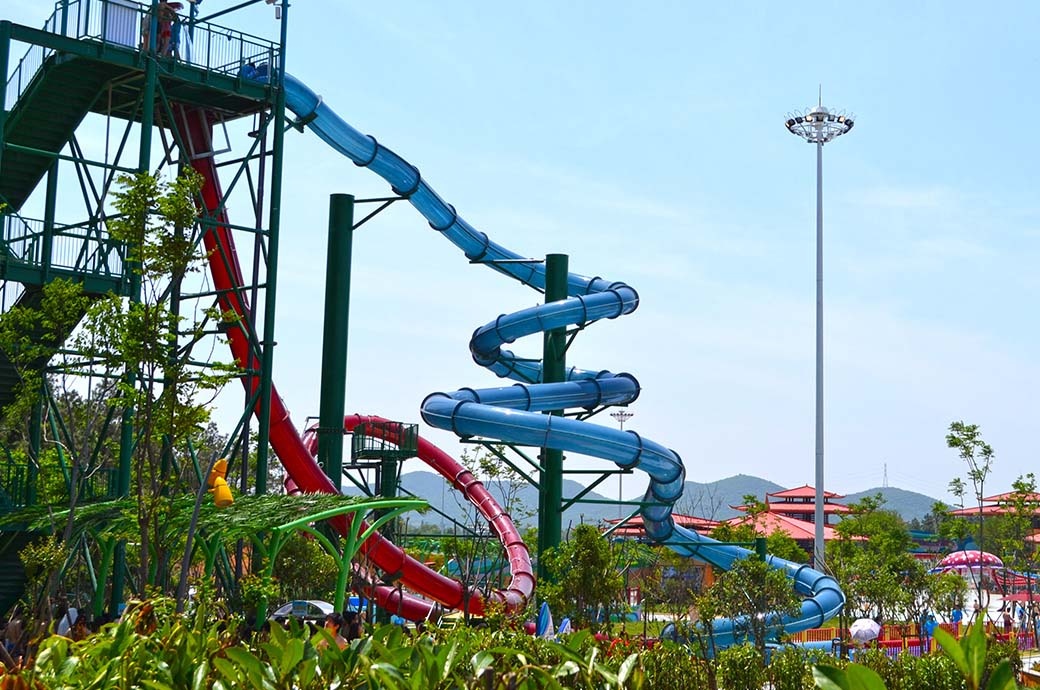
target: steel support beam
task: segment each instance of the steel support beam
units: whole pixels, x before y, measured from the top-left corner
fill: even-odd
[[[330,198],[328,236],[323,346],[320,392],[320,405],[318,435],[318,458],[326,474],[338,490],[342,484],[343,448],[343,424],[345,409],[345,390],[352,252],[354,197],[348,194],[331,194]]]
[[[561,511],[562,495],[563,456],[562,450],[543,447],[541,451],[541,467],[539,489],[538,563],[539,577],[543,578],[547,576],[543,557],[546,552],[561,545],[562,517]],[[543,337],[543,354],[542,383],[556,383],[565,381],[566,371],[565,355],[566,349],[566,327],[547,330]],[[568,256],[561,254],[546,255],[546,278],[545,303],[567,299]],[[563,416],[564,410],[552,410],[545,413],[552,416]]]

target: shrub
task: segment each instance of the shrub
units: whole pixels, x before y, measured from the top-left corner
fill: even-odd
[[[711,682],[711,668],[707,662],[693,654],[688,646],[672,642],[662,642],[642,654],[641,659],[646,678],[646,686],[655,690],[686,690],[692,688],[707,688],[714,687]]]
[[[813,685],[812,665],[816,663],[840,663],[838,660],[818,650],[789,645],[773,650],[767,670],[768,676],[774,690],[803,690]]]
[[[766,680],[766,673],[762,656],[753,645],[746,643],[742,645],[730,647],[719,652],[718,657],[718,672],[720,684],[729,690],[760,690]]]

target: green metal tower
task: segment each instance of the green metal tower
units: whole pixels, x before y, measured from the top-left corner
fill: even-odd
[[[287,126],[284,95],[276,76],[284,73],[289,2],[283,1],[270,39],[247,35],[234,28],[236,17],[271,10],[263,0],[247,0],[203,17],[194,3],[188,16],[170,16],[158,0],[60,0],[41,30],[0,20],[0,67],[7,84],[0,94],[0,310],[16,305],[39,309],[43,286],[59,277],[81,283],[89,296],[113,293],[135,301],[142,298],[139,274],[129,269],[127,248],[109,239],[106,223],[113,213],[110,195],[118,174],[144,172],[167,176],[203,157],[214,159],[224,191],[196,226],[184,231],[201,246],[203,235],[220,230],[242,238],[236,245],[251,248],[252,266],[236,297],[251,308],[246,316],[254,336],[247,359],[240,362],[247,391],[258,391],[244,397],[232,454],[244,489],[250,474],[257,491],[266,490],[284,135]],[[66,452],[75,446],[54,405],[45,402],[30,421],[30,453],[26,463],[0,457],[0,511],[32,504],[40,449],[56,449],[64,464],[89,460]],[[111,484],[93,496],[129,496],[135,438],[134,409],[112,410],[103,424],[120,439],[118,457],[99,460]],[[126,569],[124,546],[116,546],[110,566],[96,573],[98,589],[105,588],[111,611],[119,610],[127,586],[139,588]],[[214,306],[223,295],[203,284],[175,285],[171,303],[203,309]],[[19,375],[7,357],[0,353],[0,407],[9,403]],[[233,223],[221,219],[231,197],[252,212]],[[0,578],[0,613],[17,597],[17,584]],[[18,539],[0,537],[0,571],[6,571]],[[188,125],[201,120],[209,140],[201,143],[187,135]],[[253,410],[260,411],[255,450],[250,447]],[[274,76],[269,79],[245,78],[246,71]],[[123,383],[136,383],[139,372],[127,372]],[[39,362],[44,371],[53,372],[55,362]],[[221,256],[225,262],[237,262],[237,256]]]

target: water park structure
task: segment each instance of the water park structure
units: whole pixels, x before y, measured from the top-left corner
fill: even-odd
[[[268,444],[297,491],[338,494],[344,469],[342,434],[353,433],[353,459],[370,459],[382,468],[384,496],[393,494],[394,469],[401,453],[416,454],[477,508],[507,552],[510,581],[487,598],[453,578],[431,570],[378,532],[359,546],[366,559],[394,579],[395,585],[372,582],[370,593],[380,606],[406,618],[423,620],[439,610],[464,609],[479,615],[490,600],[518,612],[536,597],[536,575],[528,549],[511,519],[469,469],[416,434],[414,427],[375,416],[345,415],[344,387],[351,233],[373,215],[354,221],[356,198],[338,194],[332,197],[319,423],[301,431],[294,424],[273,383],[279,242],[291,232],[281,187],[288,131],[314,133],[336,154],[386,180],[392,195],[374,201],[382,207],[403,200],[469,260],[544,294],[544,303],[495,318],[475,330],[469,345],[474,361],[514,385],[429,393],[419,410],[424,423],[465,438],[538,448],[539,553],[560,543],[564,452],[582,453],[649,476],[649,488],[636,510],[649,537],[677,552],[727,570],[754,551],[715,541],[674,523],[670,513],[686,482],[686,467],[676,452],[636,432],[590,423],[589,416],[636,400],[641,388],[634,375],[567,366],[566,353],[573,338],[597,321],[625,316],[640,306],[637,290],[623,282],[570,273],[566,254],[550,254],[539,260],[507,249],[467,222],[404,157],[347,123],[326,100],[285,70],[289,3],[279,4],[279,38],[265,40],[222,25],[261,1],[251,0],[203,16],[194,2],[187,17],[164,14],[157,0],[142,5],[128,0],[60,0],[42,30],[0,21],[0,66],[8,82],[0,97],[0,200],[3,204],[3,307],[38,304],[43,285],[59,276],[81,282],[88,294],[116,293],[130,300],[141,300],[139,281],[127,270],[127,248],[109,240],[105,228],[108,194],[116,174],[192,167],[203,177],[200,222],[192,235],[207,256],[209,287],[178,295],[179,302],[205,302],[234,317],[233,326],[220,329],[238,366],[245,393],[231,458],[242,462],[255,450],[254,491],[267,492]],[[845,600],[835,580],[810,566],[767,556],[768,564],[785,572],[803,599],[800,614],[782,620],[788,632],[812,628],[837,615]],[[121,410],[121,463],[111,469],[110,496],[128,497],[134,428],[133,410]],[[33,469],[30,462],[0,481],[12,507],[33,503]],[[89,114],[103,119],[108,133],[100,157],[90,157],[76,132]],[[113,608],[124,599],[126,557],[121,547],[114,553],[108,586]],[[252,217],[237,225],[227,212],[232,193],[249,193]],[[530,335],[543,337],[540,357],[520,356],[505,346]],[[716,644],[724,647],[741,639],[739,620],[715,623]],[[14,564],[25,535],[8,534],[0,551],[0,566]],[[58,221],[67,208],[60,199],[77,193],[87,201],[81,218]],[[23,217],[25,204],[43,182],[43,219]],[[18,377],[12,365],[2,361],[0,405]],[[252,122],[241,141],[231,139],[228,123]],[[237,246],[251,247],[252,270],[244,269]],[[42,408],[34,418],[37,440],[46,414]],[[23,44],[28,50],[20,60],[12,48]],[[249,441],[255,416],[256,441]]]

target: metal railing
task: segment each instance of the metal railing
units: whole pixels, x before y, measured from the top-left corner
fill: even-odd
[[[351,453],[353,459],[404,459],[415,457],[418,452],[418,436],[417,425],[398,422],[387,421],[383,422],[369,422],[357,425],[352,432]]]
[[[110,500],[118,497],[118,468],[101,468],[87,477],[80,478],[78,501],[86,503],[95,501]]]
[[[26,503],[27,488],[26,481],[27,465],[20,463],[9,462],[0,462],[0,511],[8,511],[24,507]]]
[[[176,13],[172,10],[162,10],[154,22],[158,30],[156,56],[160,63],[177,61],[222,74],[237,75],[248,65],[276,65],[280,51],[278,43],[244,33],[238,30],[207,22],[192,22],[190,18]],[[79,40],[91,41],[133,50],[145,50],[152,21],[151,4],[125,0],[64,0],[56,3],[54,12],[44,25],[43,30]],[[6,83],[6,106],[9,110],[29,86],[53,50],[34,44],[14,68]],[[167,7],[164,1],[159,7]]]
[[[105,230],[98,225],[64,225],[56,223],[52,235],[48,238],[43,221],[9,214],[4,220],[1,242],[5,261],[15,261],[33,266],[49,265],[54,268],[115,279],[121,278],[123,274],[124,257],[122,244],[110,238]]]

